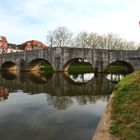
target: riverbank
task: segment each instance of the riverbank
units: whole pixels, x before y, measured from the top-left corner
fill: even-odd
[[[107,105],[106,109],[100,122],[98,126],[94,135],[93,140],[102,140],[100,139],[109,140],[139,140],[140,138],[140,110],[139,112],[140,104],[140,70],[139,70],[125,77],[124,80],[123,80],[116,85],[115,90],[111,96]]]

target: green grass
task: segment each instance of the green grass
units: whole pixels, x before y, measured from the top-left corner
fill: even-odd
[[[53,69],[52,65],[46,62],[44,64],[44,61],[41,65],[41,70],[48,71],[53,71]]]
[[[94,70],[91,64],[90,63],[80,62],[73,62],[69,67],[68,72],[71,73],[78,73],[81,72],[79,73],[93,72]]]
[[[112,118],[113,122],[111,126],[111,130],[112,134],[118,137],[122,140],[140,140],[140,71],[137,71],[125,77],[124,80],[123,80],[116,85],[115,90],[116,94],[114,100],[112,108],[113,108],[111,114],[112,112],[111,120]]]
[[[71,64],[70,65],[68,69],[68,72],[71,73],[80,73],[93,72],[94,70],[91,64],[86,62],[74,62]],[[46,73],[53,72],[53,70],[52,66],[48,63],[44,62],[46,63],[42,63],[41,66],[41,70],[42,70]]]
[[[48,63],[44,62],[46,63],[42,63],[41,66],[42,73],[41,71],[42,76],[47,77],[51,77],[52,76],[54,71],[52,66]]]
[[[119,63],[120,64],[112,64],[107,67],[106,71],[109,73],[130,73],[129,69],[123,64]]]

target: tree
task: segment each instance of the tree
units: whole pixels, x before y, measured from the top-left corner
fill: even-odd
[[[55,45],[55,41],[54,32],[52,31],[48,31],[48,35],[46,37],[47,44],[51,47],[53,47]]]
[[[102,36],[100,36],[100,42],[99,40],[101,47],[101,49],[106,49],[113,50],[117,49],[119,45],[121,40],[120,39],[116,34],[109,33],[107,34],[106,34]]]
[[[98,48],[100,45],[99,39],[99,35],[96,33],[90,33],[88,37],[88,42],[90,47],[93,48]]]
[[[52,31],[49,31],[47,36],[47,40],[50,46],[53,47],[53,46],[57,47],[61,47],[70,46],[72,41],[72,35],[71,31],[69,31],[66,27],[62,26],[61,26],[56,29]]]
[[[85,31],[80,32],[76,37],[75,40],[75,46],[78,47],[86,48],[89,47],[88,33]]]
[[[137,50],[140,50],[140,44],[139,42],[136,46]]]
[[[129,42],[125,40],[124,40],[117,35],[112,33],[110,33],[102,35],[98,35],[98,34],[93,32],[89,33],[85,31],[83,31],[79,32],[75,38],[72,38],[73,34],[67,28],[63,26],[59,26],[59,27],[52,31],[49,31],[47,37],[47,42],[50,47],[66,47],[64,46],[73,47],[91,48],[100,49],[118,50],[133,50],[139,48],[140,45],[136,45],[135,42]]]

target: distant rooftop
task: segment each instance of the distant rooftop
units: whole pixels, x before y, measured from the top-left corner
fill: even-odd
[[[7,42],[7,38],[4,36],[0,36],[0,42]]]

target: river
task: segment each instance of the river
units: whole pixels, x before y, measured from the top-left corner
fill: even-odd
[[[1,72],[0,75],[0,139],[3,140],[61,140],[91,140],[95,130],[100,120],[110,95],[112,91],[115,83],[108,79],[113,76],[103,74],[99,74],[95,76],[93,73],[85,74],[54,73],[50,76],[43,76],[36,72],[32,73],[26,72],[19,73],[13,72]]]

